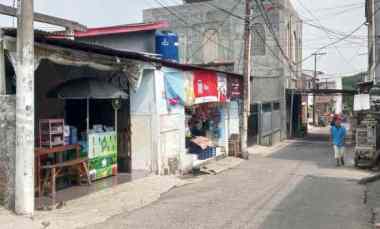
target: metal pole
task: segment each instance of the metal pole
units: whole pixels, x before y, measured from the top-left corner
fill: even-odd
[[[87,135],[89,134],[90,124],[90,100],[91,99],[87,98],[86,103],[86,121]]]
[[[251,53],[252,37],[250,22],[252,14],[252,0],[246,0],[246,18],[245,23],[244,46],[244,58],[243,81],[243,85],[244,89],[243,96],[243,110],[241,130],[240,132],[241,136],[241,148],[242,152],[241,156],[245,159],[248,159],[249,155],[248,154],[247,144],[248,120],[250,109],[250,88],[251,84],[250,80],[252,59]]]
[[[317,60],[317,55],[316,53],[312,54],[314,55],[314,68],[313,85],[313,89],[315,90],[317,89],[316,85],[317,75],[317,62],[316,64]],[[316,126],[316,100],[315,91],[313,94],[313,126]]]
[[[34,51],[33,10],[33,0],[18,0],[18,9],[17,14],[18,18],[17,35],[17,64],[16,71],[17,79],[16,83],[17,87],[16,104],[16,157],[15,198],[15,213],[23,215],[33,215],[34,211],[34,147],[35,143],[34,122]]]
[[[316,126],[316,97],[315,93],[318,88],[317,87],[317,56],[320,56],[328,54],[324,52],[322,53],[315,53],[311,54],[314,56],[314,70],[313,83],[314,81],[313,88],[314,89],[313,96],[313,126]]]
[[[293,138],[294,133],[293,128],[294,128],[293,121],[294,117],[293,119],[294,111],[293,107],[294,105],[294,91],[292,88],[291,95],[291,103],[290,118],[290,138]]]
[[[116,136],[118,132],[118,109],[114,109],[114,115],[115,121],[114,121]]]

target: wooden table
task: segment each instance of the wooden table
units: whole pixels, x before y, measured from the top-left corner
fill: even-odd
[[[73,145],[68,145],[49,148],[36,148],[35,152],[36,160],[36,166],[37,192],[39,197],[42,197],[43,193],[43,189],[45,182],[50,183],[50,188],[52,195],[53,208],[55,206],[56,194],[56,178],[62,173],[63,169],[69,167],[73,167],[77,169],[79,174],[79,184],[81,178],[84,177],[86,178],[86,182],[88,185],[91,184],[91,179],[90,181],[88,166],[87,167],[88,158],[80,158],[80,144],[75,144]],[[55,155],[55,159],[58,154],[61,154],[70,150],[76,150],[76,155],[75,159],[61,162],[54,161],[54,163],[49,165],[41,165],[41,157],[49,155]],[[46,176],[42,177],[44,171],[48,171]]]

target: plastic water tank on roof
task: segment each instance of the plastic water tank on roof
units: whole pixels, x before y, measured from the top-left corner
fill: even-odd
[[[156,32],[156,53],[160,55],[161,55],[162,59],[178,62],[179,62],[179,49],[178,38],[177,34],[170,32],[166,31]]]

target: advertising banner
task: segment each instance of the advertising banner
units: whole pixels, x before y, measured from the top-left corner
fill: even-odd
[[[117,147],[116,132],[108,132],[104,133],[99,133],[89,134],[88,138],[89,144],[88,142],[89,150],[88,154],[89,158],[89,164],[90,176],[92,180],[95,180],[107,177],[113,175],[117,175]]]
[[[238,99],[242,96],[241,89],[242,89],[241,85],[242,81],[239,79],[232,78],[228,80],[228,85],[227,83],[228,91],[228,95],[229,99],[234,100]]]
[[[198,104],[212,102],[216,102],[218,101],[218,97],[217,78],[216,73],[211,71],[194,71],[194,77],[193,82],[195,99],[195,103]]]

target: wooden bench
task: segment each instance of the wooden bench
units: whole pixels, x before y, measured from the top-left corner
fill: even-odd
[[[80,158],[80,146],[76,144],[77,145],[69,145],[50,148],[36,148],[37,186],[38,197],[42,197],[44,192],[44,188],[45,184],[49,184],[49,188],[51,191],[52,196],[53,208],[55,206],[56,196],[56,179],[63,173],[65,169],[71,167],[77,170],[79,176],[78,183],[81,184],[82,178],[85,178],[85,182],[90,186],[91,182],[89,175],[89,172],[87,164],[88,162],[88,158]],[[41,165],[41,157],[47,155],[53,155],[56,157],[58,153],[63,153],[70,150],[76,150],[76,159],[61,162],[57,162],[57,159],[52,165]]]

